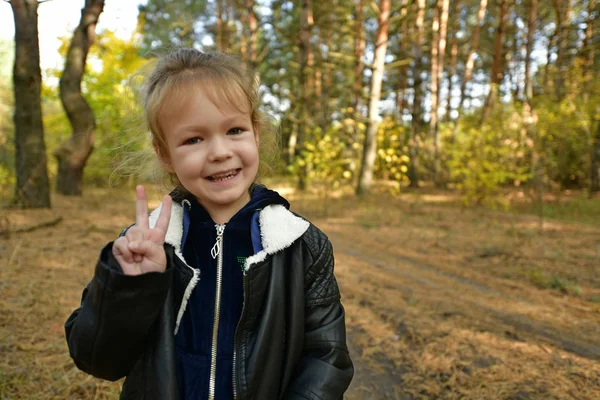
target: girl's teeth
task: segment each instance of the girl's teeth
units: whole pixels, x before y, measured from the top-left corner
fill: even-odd
[[[229,173],[231,174],[217,176],[213,176],[210,178],[213,182],[217,182],[226,180],[231,178],[236,175],[234,174],[236,173]]]

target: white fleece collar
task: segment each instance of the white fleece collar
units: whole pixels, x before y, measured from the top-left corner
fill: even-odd
[[[275,253],[288,247],[303,234],[309,228],[309,222],[295,215],[282,205],[269,205],[260,211],[259,216],[262,250],[247,259],[244,268],[247,273],[251,265],[264,260],[267,256]],[[174,202],[171,211],[171,216],[165,239],[165,242],[173,246],[176,254],[182,261],[186,262],[181,251],[181,242],[183,234],[183,205]],[[150,214],[149,221],[149,225],[152,229],[156,223],[162,207],[162,203]]]

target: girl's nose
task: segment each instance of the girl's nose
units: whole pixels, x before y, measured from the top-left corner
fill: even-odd
[[[208,157],[210,162],[219,162],[227,159],[232,156],[232,152],[230,147],[227,142],[227,139],[222,137],[216,137],[211,140]]]

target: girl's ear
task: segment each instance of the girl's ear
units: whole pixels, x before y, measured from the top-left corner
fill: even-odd
[[[153,140],[152,142],[154,150],[161,163],[167,172],[171,173],[175,173],[172,165],[168,156],[168,154],[163,154],[164,152],[156,140]]]

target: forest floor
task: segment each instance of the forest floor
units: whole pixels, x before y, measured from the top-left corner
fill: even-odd
[[[336,273],[347,315],[348,341],[357,372],[346,399],[600,399],[600,199],[588,200],[574,193],[545,204],[545,218],[541,221],[524,199],[510,212],[462,207],[454,193],[438,191],[405,192],[398,196],[376,193],[359,199],[349,196],[299,195],[283,187],[279,190],[291,200],[293,210],[311,219],[333,242],[336,259]],[[90,279],[99,249],[133,221],[135,211],[133,190],[89,188],[81,199],[54,195],[52,210],[0,210],[0,231],[21,230],[51,221],[54,225],[0,237],[0,399],[115,399],[121,384],[100,381],[79,372],[69,358],[64,336],[63,322],[79,303],[82,289]],[[152,189],[150,208],[157,206],[160,192]]]

